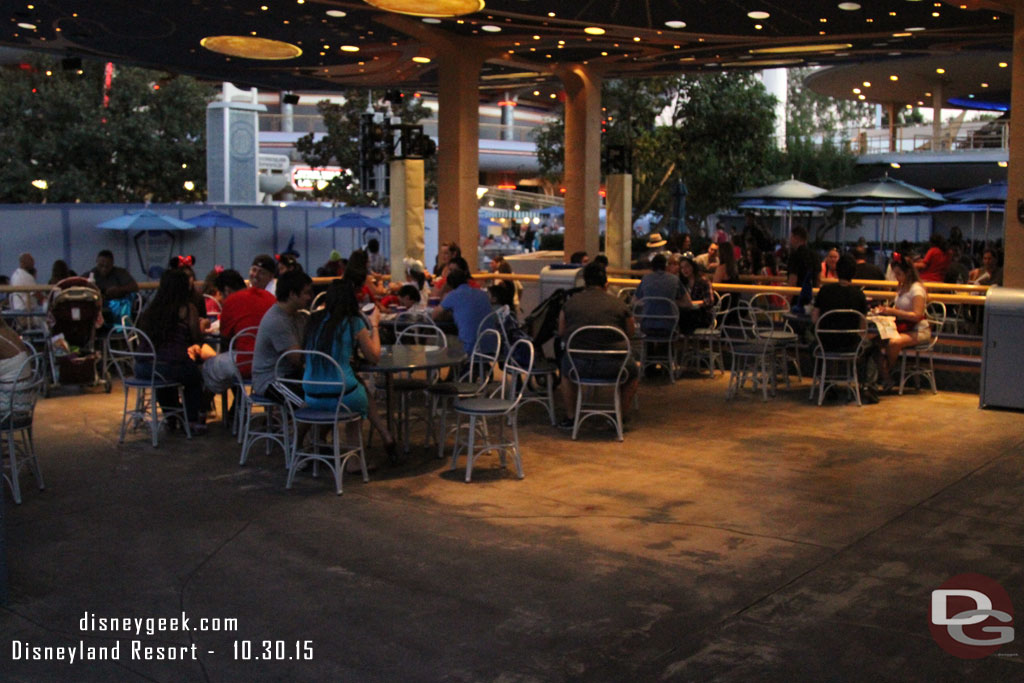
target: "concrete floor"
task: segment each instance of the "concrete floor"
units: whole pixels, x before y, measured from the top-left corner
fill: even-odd
[[[344,496],[306,474],[287,492],[280,457],[259,454],[246,468],[237,466],[239,449],[219,425],[190,442],[171,434],[154,450],[141,432],[116,446],[121,394],[62,395],[39,404],[36,437],[48,489],[39,493],[28,480],[22,505],[5,504],[12,601],[0,611],[0,677],[8,681],[356,680],[360,681],[763,680],[1024,680],[1024,632],[988,659],[962,660],[947,654],[931,639],[927,625],[930,591],[955,574],[974,571],[994,578],[1024,608],[1024,433],[1021,413],[978,410],[976,395],[949,393],[884,397],[877,406],[806,403],[807,381],[766,404],[747,394],[727,404],[724,381],[692,378],[671,385],[650,380],[641,387],[641,409],[620,445],[596,422],[575,442],[546,423],[535,405],[521,415],[525,478],[522,482],[485,459],[468,485],[444,463],[420,452],[399,468],[382,467],[367,484],[347,476]],[[236,632],[103,633],[78,627],[85,611],[104,617],[191,617],[237,618]],[[43,646],[121,644],[119,662],[11,662],[13,639]],[[252,641],[254,655],[262,654],[264,640],[284,641],[286,655],[295,655],[295,641],[312,641],[312,661],[247,661],[234,658],[234,641]],[[197,661],[133,661],[129,641],[148,646],[197,645]]]

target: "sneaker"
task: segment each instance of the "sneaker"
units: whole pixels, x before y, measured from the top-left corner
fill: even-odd
[[[559,421],[556,426],[560,429],[565,430],[573,430],[575,423],[574,419],[570,417],[566,417]]]

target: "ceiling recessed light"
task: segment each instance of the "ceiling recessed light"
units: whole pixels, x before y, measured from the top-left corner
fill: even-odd
[[[890,167],[896,169],[902,168],[901,167],[901,165],[897,162],[890,162]]]
[[[988,88],[989,86],[990,85],[986,82],[981,83],[981,85],[982,88]]]
[[[998,67],[1002,68],[1006,68],[1008,67],[1008,63],[1004,62],[1000,62],[999,64],[998,62]]]
[[[347,13],[341,10],[327,10],[326,13],[329,16],[337,18],[341,18],[347,16]]]
[[[838,8],[845,11],[855,11],[861,9],[861,4],[854,2],[842,2],[838,4]]]
[[[532,92],[534,96],[539,96],[540,94],[540,92],[536,90]]]
[[[678,20],[671,20],[665,22],[665,26],[670,28],[677,29],[682,29],[686,27],[686,22]]]
[[[861,93],[861,89],[859,88],[853,88],[852,91],[855,94],[859,94]]]
[[[434,0],[430,2],[423,2],[423,0],[363,0],[368,4],[386,11],[422,17],[453,17],[468,14],[482,10],[485,5],[484,0]]]
[[[30,23],[24,22],[20,22],[16,24],[20,28],[28,30],[33,30],[33,31],[37,29],[36,25]]]
[[[944,68],[939,67],[939,68],[936,69],[936,73],[939,74],[943,74],[946,72]]]
[[[427,17],[422,19],[423,23],[434,24],[438,24],[442,23],[440,19],[431,17]]]
[[[898,75],[897,75],[894,74],[889,77],[891,81],[898,81],[899,79]]]
[[[900,33],[896,33],[892,34],[892,37],[897,38],[910,37],[912,34],[908,32],[904,32]]]
[[[767,19],[771,16],[768,12],[762,11],[750,11],[747,15],[750,19],[761,20]]]
[[[604,35],[606,32],[604,28],[591,26],[584,29],[584,32],[591,35]]]
[[[500,26],[492,25],[484,25],[480,27],[482,31],[494,33],[499,32],[502,30]]]
[[[360,48],[358,46],[346,45],[342,45],[340,48],[341,51],[346,52],[358,52]]]
[[[860,100],[862,101],[866,99],[866,96],[862,94],[860,95],[858,95],[858,100]]]
[[[904,29],[904,31],[909,32],[918,32],[923,31],[926,29],[923,27],[908,27]]]
[[[871,87],[871,83],[869,81],[865,81],[861,84],[866,88],[867,88]]]
[[[417,63],[424,64],[430,63],[431,59],[427,57],[421,56],[412,57],[412,61]]]
[[[1008,166],[1008,162],[1006,161],[1001,161],[997,162],[997,165],[1002,168],[1006,168]]]

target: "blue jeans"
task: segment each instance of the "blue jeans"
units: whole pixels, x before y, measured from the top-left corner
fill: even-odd
[[[185,360],[171,363],[163,362],[156,362],[156,372],[165,380],[182,384],[185,403],[184,407],[186,416],[189,422],[193,423],[197,422],[202,402],[203,379],[200,369],[190,358]],[[168,409],[179,408],[178,391],[176,387],[156,389],[156,398],[161,408]],[[152,376],[152,367],[148,361],[136,362],[135,373],[137,378],[146,379]]]

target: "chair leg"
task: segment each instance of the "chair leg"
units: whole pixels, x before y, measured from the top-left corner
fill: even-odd
[[[158,431],[159,427],[158,416],[158,402],[154,393],[150,398],[151,410],[151,423],[152,445],[154,448],[158,446]]]
[[[123,416],[118,443],[123,444],[125,439],[128,417],[128,405],[130,388],[126,384],[124,387],[124,397]]]
[[[621,401],[621,394],[618,385],[613,388],[615,427],[618,441],[623,441],[624,439],[623,435]]]
[[[457,460],[460,446],[461,436],[461,431],[462,415],[456,412],[455,437],[455,441],[453,446],[451,463],[449,469],[453,470],[457,469]]]
[[[522,465],[521,453],[519,444],[518,429],[518,409],[513,416],[512,428],[513,436],[513,458],[518,478],[522,479],[525,477]]]
[[[903,396],[905,381],[906,383],[906,361],[907,357],[906,353],[900,353],[900,380],[898,394]]]
[[[18,473],[19,467],[15,443],[12,430],[7,433],[7,446],[10,469],[9,481],[12,492],[12,498],[16,504],[21,504],[22,500]]]
[[[577,384],[577,398],[573,429],[571,439],[576,440],[577,439],[580,422],[580,417],[582,409],[583,393],[583,384]]]
[[[476,415],[469,415],[470,420],[468,438],[467,462],[466,469],[465,480],[468,484],[471,480],[472,469],[475,454],[474,450],[476,448],[474,443],[477,417]]]
[[[547,408],[549,414],[551,426],[556,426],[557,422],[555,414],[554,395],[554,374],[550,374],[546,376],[545,382],[546,386]]]
[[[343,483],[344,465],[341,460],[340,455],[340,450],[341,446],[339,436],[338,424],[336,422],[332,425],[333,457],[333,470],[336,487],[336,495],[342,495]]]

